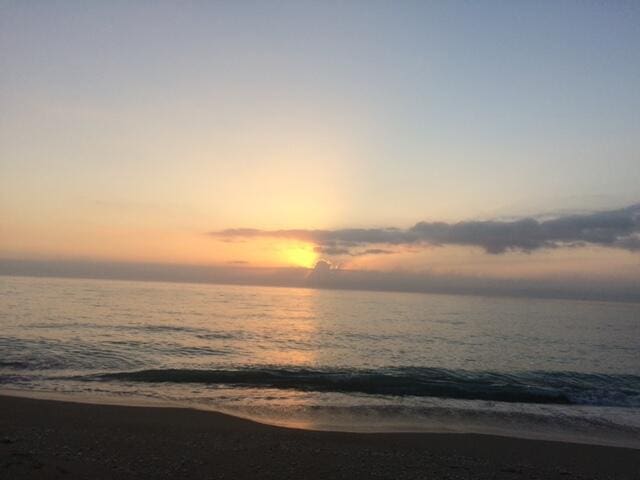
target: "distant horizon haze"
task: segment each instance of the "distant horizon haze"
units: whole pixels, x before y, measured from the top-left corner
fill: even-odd
[[[147,263],[108,262],[80,260],[44,260],[0,259],[0,276],[13,276],[153,282],[218,284],[229,285],[372,291],[424,294],[469,295],[496,297],[567,299],[640,303],[640,282],[634,279],[623,279],[578,277],[534,278],[489,278],[454,275],[436,275],[425,272],[358,270],[341,270],[319,261],[315,268],[295,267],[253,267],[241,265],[198,265]]]

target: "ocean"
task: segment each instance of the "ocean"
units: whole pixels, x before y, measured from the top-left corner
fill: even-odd
[[[215,410],[272,424],[301,428],[368,432],[389,431],[475,432],[640,448],[640,304],[557,300],[218,285],[0,276],[0,393],[108,403],[169,405]]]

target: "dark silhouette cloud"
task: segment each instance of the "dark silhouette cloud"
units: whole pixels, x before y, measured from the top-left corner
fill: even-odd
[[[326,245],[321,246],[316,246],[314,250],[322,255],[335,256],[347,255],[351,256],[380,255],[397,253],[395,251],[387,249],[375,248],[371,248],[363,250],[355,250],[348,248],[338,246]]]
[[[584,214],[566,215],[548,219],[525,218],[512,220],[466,221],[456,223],[434,222],[420,222],[407,229],[389,228],[318,230],[293,229],[287,230],[233,229],[210,232],[212,236],[227,241],[239,241],[257,237],[285,238],[307,241],[315,244],[318,252],[331,256],[352,256],[395,253],[389,247],[414,246],[464,245],[483,248],[487,253],[500,254],[512,250],[530,252],[538,249],[593,245],[636,251],[640,250],[640,203],[625,208]],[[372,248],[372,246],[385,246],[388,248]]]
[[[626,278],[616,278],[609,275],[592,277],[574,276],[534,278],[495,278],[484,276],[466,276],[428,272],[344,270],[326,261],[319,261],[314,269],[298,268],[259,268],[246,266],[178,265],[143,263],[96,262],[61,260],[17,260],[0,258],[0,275],[14,275],[157,281],[211,283],[294,287],[329,288],[333,289],[488,295],[552,298],[564,298],[640,302],[640,277]]]

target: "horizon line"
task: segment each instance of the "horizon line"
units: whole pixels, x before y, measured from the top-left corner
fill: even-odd
[[[388,272],[376,270],[356,270],[336,269],[328,271],[302,267],[254,267],[243,265],[199,265],[170,263],[85,260],[37,260],[0,258],[0,276],[12,277],[79,279],[198,284],[315,289],[324,290],[429,294],[460,295],[470,296],[590,301],[622,303],[640,303],[640,288],[633,281],[616,285],[609,282],[577,281],[572,284],[560,284],[550,279],[533,279],[431,275],[427,272]]]

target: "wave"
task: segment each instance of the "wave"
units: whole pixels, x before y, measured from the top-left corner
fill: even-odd
[[[570,372],[544,372],[540,371],[509,373],[467,371],[417,367],[391,368],[372,370],[337,369],[272,368],[251,368],[206,370],[190,369],[155,369],[108,373],[83,378],[88,380],[142,382],[151,383],[192,383],[214,385],[228,385],[238,387],[289,389],[303,391],[370,394],[375,395],[410,396],[525,403],[635,407],[640,406],[640,375],[594,374]]]

